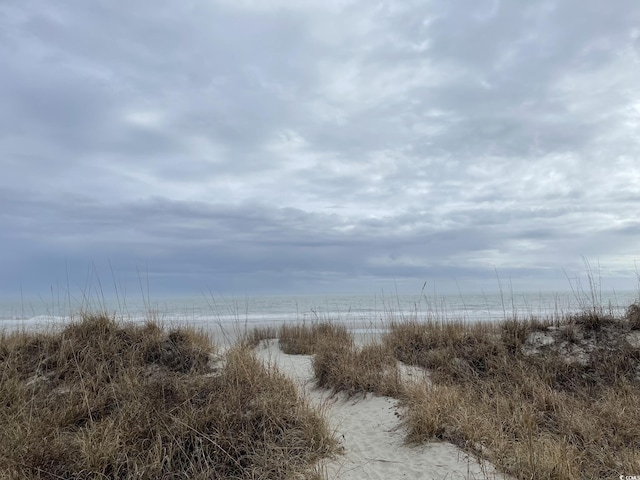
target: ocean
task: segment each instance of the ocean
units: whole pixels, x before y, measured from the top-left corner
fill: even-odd
[[[349,295],[309,295],[231,296],[207,294],[192,296],[148,298],[57,298],[53,295],[49,298],[29,299],[19,298],[0,300],[0,328],[33,327],[62,324],[78,318],[81,311],[105,312],[125,321],[142,322],[152,317],[168,324],[185,324],[208,327],[219,325],[248,327],[264,325],[278,325],[285,322],[309,322],[317,320],[329,320],[343,322],[357,329],[383,325],[391,320],[414,319],[462,320],[469,321],[496,321],[508,318],[556,318],[593,307],[600,307],[615,314],[623,314],[628,305],[638,300],[638,291],[600,292],[566,292],[523,292],[440,295],[436,294],[403,295],[397,294]]]

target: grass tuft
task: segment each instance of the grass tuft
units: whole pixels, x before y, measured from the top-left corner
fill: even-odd
[[[121,324],[103,315],[85,315],[83,319],[56,333],[3,332],[0,338],[0,477],[33,479],[86,478],[106,479],[195,478],[279,479],[313,476],[315,462],[333,452],[335,443],[322,417],[299,396],[294,384],[275,370],[264,367],[246,346],[240,345],[221,355],[217,354],[205,335],[188,329],[166,330],[152,322],[141,326]]]
[[[591,332],[598,332],[604,327],[614,324],[616,321],[612,315],[604,313],[601,309],[590,309],[574,315],[571,315],[568,319],[568,323],[573,323],[581,327],[586,331]]]
[[[286,354],[299,354],[314,355],[312,362],[316,382],[319,387],[331,389],[335,392],[343,391],[349,395],[364,394],[371,392],[383,395],[400,395],[402,388],[401,378],[397,363],[391,351],[383,345],[374,343],[360,347],[356,346],[352,335],[344,325],[327,322],[308,324],[283,325],[279,332],[280,347]]]
[[[255,348],[259,346],[263,340],[277,339],[278,335],[278,331],[275,327],[265,326],[263,327],[255,327],[249,330],[241,336],[240,343],[250,348]]]
[[[627,309],[626,313],[626,317],[629,323],[631,330],[640,330],[640,304],[636,303],[632,303]]]
[[[462,322],[409,322],[392,324],[384,341],[400,360],[430,369],[433,386],[417,384],[406,387],[404,399],[406,414],[404,420],[410,442],[420,442],[432,439],[448,440],[487,459],[503,471],[521,479],[569,479],[617,477],[640,468],[640,411],[635,407],[640,401],[640,349],[633,342],[630,323],[605,315],[587,313],[566,318],[563,322],[509,321],[498,324],[466,324]]]
[[[353,337],[345,325],[329,322],[318,322],[310,324],[283,324],[280,328],[278,334],[280,348],[285,354],[300,355],[304,354],[309,355],[314,354],[321,346],[330,344],[332,345],[353,346]]]
[[[373,344],[357,347],[352,344],[336,343],[325,343],[318,348],[312,362],[314,373],[318,386],[331,389],[335,392],[343,391],[350,395],[370,392],[390,396],[399,396],[402,391],[402,383],[397,361],[389,350],[380,344]]]

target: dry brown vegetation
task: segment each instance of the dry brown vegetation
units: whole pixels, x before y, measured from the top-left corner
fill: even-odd
[[[284,352],[313,355],[313,368],[318,386],[352,394],[371,392],[398,397],[404,407],[403,420],[409,442],[446,440],[489,460],[501,470],[519,479],[561,479],[608,478],[640,471],[640,306],[633,304],[621,319],[594,308],[559,320],[511,320],[495,323],[402,320],[390,323],[388,332],[376,343],[358,346],[345,324],[324,322],[252,330],[224,354],[217,354],[206,336],[189,329],[164,330],[159,324],[125,325],[103,315],[90,315],[58,332],[0,333],[0,478],[61,478],[252,478],[321,478],[316,461],[336,451],[336,445],[321,416],[300,398],[293,382],[257,360],[250,349],[264,339],[277,337]],[[402,383],[399,361],[428,370],[429,382]]]
[[[384,395],[398,395],[401,390],[400,375],[396,360],[388,349],[379,344],[356,346],[352,335],[345,325],[324,321],[310,324],[302,324],[284,325],[280,328],[279,337],[280,348],[287,354],[301,354],[314,355],[312,364],[316,381],[319,387],[345,392],[350,395],[372,392]]]
[[[293,383],[275,370],[265,367],[246,346],[238,346],[218,356],[205,336],[186,329],[165,330],[155,323],[138,326],[121,324],[103,315],[86,315],[82,320],[57,332],[3,332],[0,336],[0,478],[75,479],[231,478],[238,479],[318,478],[315,462],[333,451],[335,443],[322,417],[300,397]]]
[[[350,395],[361,393],[373,392],[381,395],[396,396],[402,392],[402,386],[400,374],[396,361],[389,351],[381,345],[371,344],[360,347],[352,345],[346,347],[339,344],[324,343],[320,346],[315,355],[312,362],[314,373],[318,386],[331,389],[336,392],[343,391]]]
[[[353,346],[353,337],[345,325],[324,321],[326,322],[314,322],[310,324],[283,324],[280,328],[278,334],[279,344],[282,351],[288,354],[315,354],[322,345],[331,344],[331,345],[349,348]]]
[[[288,353],[313,354],[314,373],[319,386],[350,393],[371,392],[398,397],[405,407],[403,417],[408,443],[447,440],[490,461],[502,471],[520,479],[559,479],[614,478],[640,469],[640,308],[632,304],[623,318],[615,318],[602,310],[593,309],[558,320],[509,320],[498,323],[468,323],[460,321],[410,320],[391,322],[389,330],[378,342],[357,348],[352,337],[339,326],[328,323],[282,327],[280,331],[281,347]],[[399,379],[397,361],[421,367],[429,372],[429,381],[403,384]]]
[[[239,343],[245,346],[250,348],[254,348],[258,347],[263,340],[276,339],[278,336],[278,330],[274,327],[266,326],[264,327],[255,327],[247,330],[239,335],[240,339]]]
[[[384,342],[400,360],[430,369],[433,386],[415,386],[408,388],[404,400],[406,408],[405,423],[410,441],[418,442],[436,438],[450,441],[490,460],[503,471],[522,479],[569,479],[617,477],[623,473],[640,471],[640,381],[640,351],[631,331],[632,322],[596,312],[586,312],[553,324],[536,321],[521,322],[510,321],[495,325],[433,322],[393,324]]]

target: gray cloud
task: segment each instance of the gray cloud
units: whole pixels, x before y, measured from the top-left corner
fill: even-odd
[[[284,0],[268,2],[190,2],[161,6],[148,0],[123,7],[107,2],[15,0],[0,5],[0,58],[4,67],[0,82],[0,154],[3,162],[0,178],[0,258],[5,272],[0,291],[15,292],[17,282],[38,291],[68,275],[80,282],[91,262],[111,268],[134,284],[142,264],[165,291],[186,291],[212,287],[229,291],[302,291],[376,288],[384,280],[419,285],[426,279],[460,279],[467,288],[481,289],[495,278],[494,267],[528,288],[543,288],[567,270],[582,268],[583,257],[596,258],[611,277],[633,279],[637,245],[637,213],[640,202],[640,87],[640,8],[631,0],[611,6],[595,1],[550,1],[524,5],[496,0],[477,2],[329,2],[306,4]]]

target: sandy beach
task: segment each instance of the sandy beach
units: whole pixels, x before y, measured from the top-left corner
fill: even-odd
[[[391,325],[388,332],[377,338],[375,329],[363,335],[338,324],[293,325],[242,332],[239,328],[225,336],[210,330],[167,328],[154,323],[128,324],[100,315],[85,315],[81,321],[47,331],[5,332],[2,337],[3,372],[0,393],[7,407],[1,410],[0,477],[15,478],[75,478],[78,472],[119,472],[113,478],[157,478],[176,473],[188,478],[202,478],[445,479],[511,479],[495,469],[517,478],[611,478],[637,469],[638,404],[640,307],[633,303],[623,318],[593,311],[566,318],[564,322],[535,320],[485,324],[410,322]],[[151,452],[147,442],[159,442]]]
[[[328,479],[352,480],[379,479],[391,480],[408,479],[451,480],[500,479],[505,477],[496,472],[495,468],[487,462],[481,463],[452,444],[444,442],[434,442],[416,446],[407,446],[404,441],[404,434],[400,426],[400,410],[396,399],[371,394],[349,398],[343,393],[333,395],[329,390],[315,388],[310,355],[287,355],[278,348],[278,340],[269,340],[263,342],[257,350],[258,357],[268,365],[272,365],[295,381],[302,393],[323,410],[342,445],[345,453],[325,463]]]

